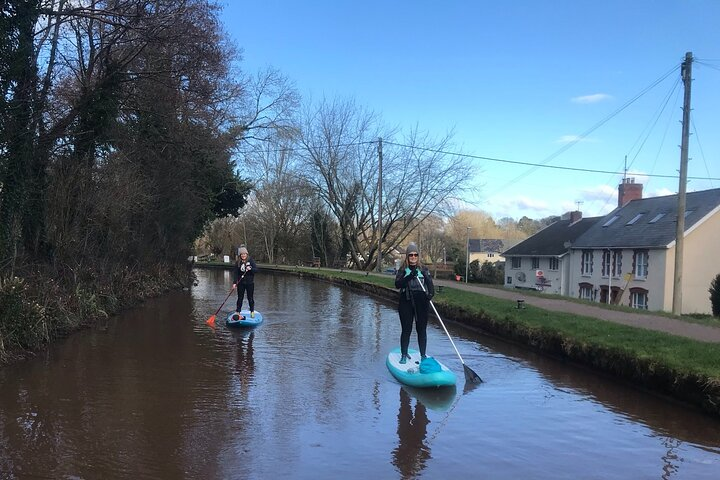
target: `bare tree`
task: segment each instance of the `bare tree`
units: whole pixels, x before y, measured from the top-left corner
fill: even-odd
[[[267,142],[257,145],[256,149],[245,157],[246,170],[254,180],[254,190],[248,204],[241,213],[240,217],[248,231],[252,232],[253,241],[262,245],[253,245],[255,249],[261,250],[268,262],[285,261],[302,255],[302,251],[310,250],[309,227],[310,207],[313,197],[312,191],[306,180],[297,174],[297,166],[293,151],[285,142]],[[312,256],[305,253],[305,258]]]
[[[470,189],[471,168],[464,157],[443,153],[449,148],[451,134],[437,140],[416,128],[395,141],[396,132],[384,128],[378,115],[363,110],[350,100],[323,100],[316,105],[308,107],[303,116],[300,141],[305,162],[305,174],[322,200],[338,221],[343,242],[347,245],[352,263],[359,269],[369,269],[374,265],[378,254],[383,255],[403,241],[419,224],[433,214],[441,215],[451,210],[452,202]],[[380,191],[378,187],[379,159],[377,148],[379,136],[384,139],[383,157],[382,232],[378,228],[378,220]],[[376,251],[381,237],[384,252]]]

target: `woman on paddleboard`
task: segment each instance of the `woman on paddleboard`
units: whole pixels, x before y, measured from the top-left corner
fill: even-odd
[[[241,312],[244,296],[247,291],[250,314],[251,318],[255,318],[254,285],[254,275],[257,269],[255,261],[249,255],[247,248],[244,245],[239,248],[239,258],[236,264],[236,281],[234,286],[237,288],[237,313]]]
[[[411,243],[407,246],[405,259],[396,275],[395,282],[395,287],[400,289],[398,310],[401,324],[401,337],[400,341],[401,353],[400,364],[406,364],[408,357],[408,350],[414,317],[418,340],[419,349],[422,359],[426,357],[427,336],[426,331],[429,309],[429,304],[435,292],[433,283],[428,269],[421,264],[419,256],[419,251],[415,243]]]

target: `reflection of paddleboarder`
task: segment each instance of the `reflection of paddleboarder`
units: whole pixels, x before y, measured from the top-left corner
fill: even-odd
[[[406,479],[417,477],[425,467],[427,461],[430,457],[430,451],[425,442],[429,421],[425,407],[421,402],[416,401],[414,412],[412,408],[410,395],[402,388],[400,388],[400,405],[398,415],[398,445],[393,451],[393,463],[401,474],[401,478]]]
[[[254,350],[253,348],[254,330],[249,335],[238,339],[237,357],[236,368],[241,380],[241,384],[247,389],[247,387],[254,374]]]

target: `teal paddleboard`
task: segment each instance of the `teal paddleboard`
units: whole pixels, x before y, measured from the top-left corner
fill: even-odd
[[[251,312],[244,310],[240,312],[230,312],[226,318],[226,325],[231,328],[240,327],[253,327],[263,323],[263,317],[261,313],[257,311],[254,312],[254,317],[251,317]]]
[[[450,369],[435,359],[431,357],[422,360],[418,351],[412,349],[408,349],[409,359],[404,365],[400,363],[401,355],[400,348],[395,348],[387,355],[386,365],[393,376],[401,383],[408,386],[422,388],[451,386],[456,384],[456,376]]]

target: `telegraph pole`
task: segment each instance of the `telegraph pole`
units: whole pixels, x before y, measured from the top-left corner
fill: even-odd
[[[379,161],[378,180],[378,196],[379,200],[378,211],[378,251],[377,266],[376,268],[377,272],[381,272],[382,254],[382,163],[383,159],[382,148],[382,138],[378,137],[378,157]]]
[[[691,94],[692,66],[693,59],[692,52],[687,52],[681,68],[681,75],[684,86],[684,95],[681,148],[681,156],[678,197],[678,204],[674,268],[674,279],[672,313],[679,316],[682,312],[682,281],[686,200],[689,131]]]

